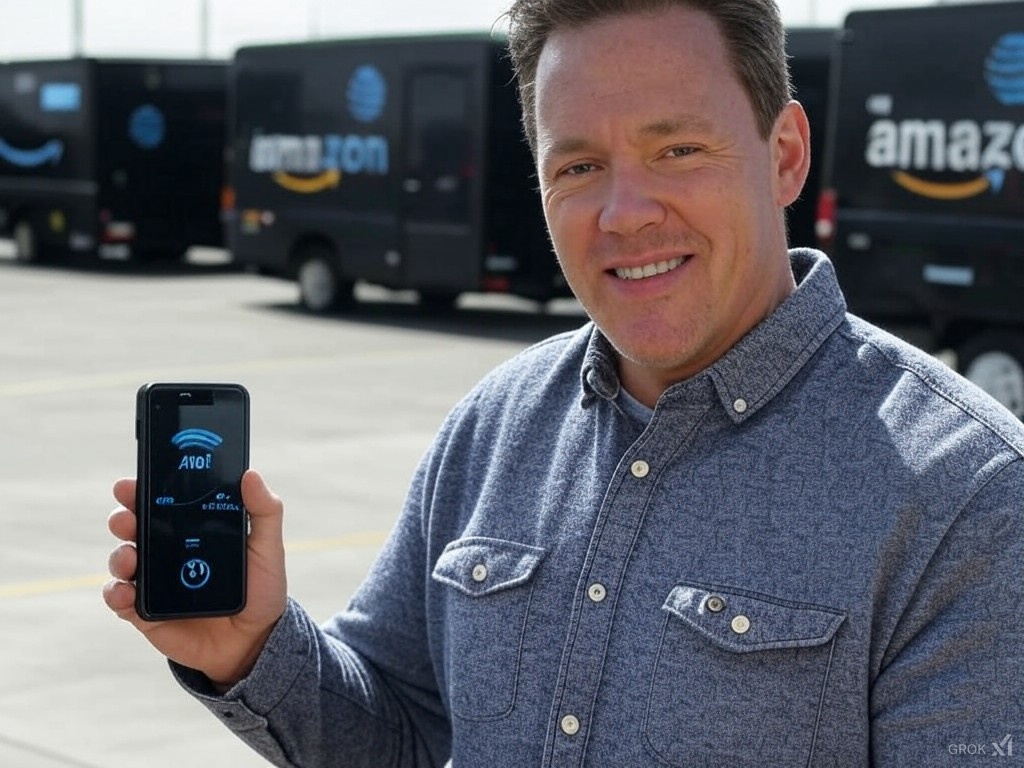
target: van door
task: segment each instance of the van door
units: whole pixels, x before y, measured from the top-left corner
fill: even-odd
[[[479,283],[479,258],[474,221],[474,188],[477,182],[475,163],[479,138],[473,131],[470,70],[446,69],[417,70],[411,77],[408,88],[402,193],[404,201],[405,235],[404,262],[407,286],[433,296],[453,296],[460,291],[476,287]]]

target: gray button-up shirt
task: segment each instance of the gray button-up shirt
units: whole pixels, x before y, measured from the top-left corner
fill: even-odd
[[[1024,429],[1007,412],[934,359],[848,314],[830,263],[817,252],[796,249],[791,256],[799,289],[711,368],[666,390],[652,413],[620,392],[613,350],[593,326],[537,344],[490,374],[453,410],[414,477],[405,509],[379,559],[347,610],[321,628],[291,602],[251,675],[223,697],[215,697],[198,674],[177,668],[181,680],[238,735],[280,766],[427,766],[452,761],[456,768],[547,766],[963,766],[972,753],[1024,752],[1024,588]]]

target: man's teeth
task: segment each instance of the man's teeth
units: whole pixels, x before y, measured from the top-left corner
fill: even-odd
[[[682,264],[685,259],[681,257],[675,258],[645,265],[641,267],[627,268],[616,268],[615,272],[618,278],[626,280],[637,280],[666,273],[676,268]]]

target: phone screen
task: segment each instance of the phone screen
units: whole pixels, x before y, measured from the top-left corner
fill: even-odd
[[[196,385],[150,384],[139,391],[139,481],[137,495],[139,564],[136,576],[139,614],[148,619],[237,613],[244,607],[247,516],[241,501],[240,480],[248,464],[248,393],[239,385]]]

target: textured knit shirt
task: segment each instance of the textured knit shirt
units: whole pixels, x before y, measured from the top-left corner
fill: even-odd
[[[450,414],[415,474],[404,510],[379,558],[347,609],[321,627],[291,600],[252,673],[222,697],[198,673],[175,667],[181,681],[240,737],[278,766],[442,766],[473,768],[675,766],[961,766],[1024,748],[1024,578],[1024,429],[1009,413],[941,363],[848,313],[830,262],[816,251],[790,252],[798,290],[710,368],[665,390],[652,414],[621,394],[615,352],[593,325],[537,343],[488,375]]]

